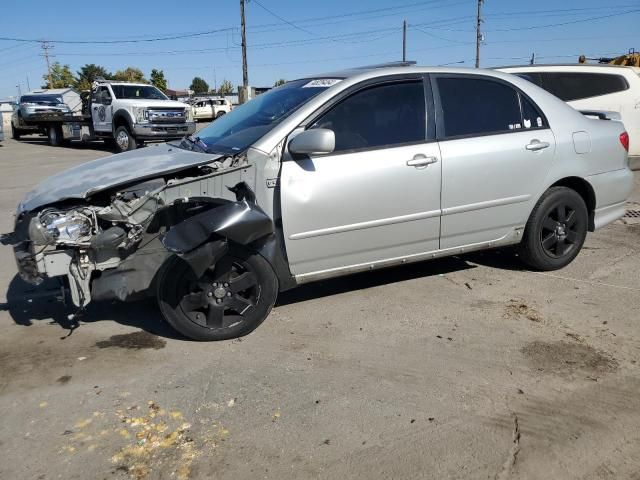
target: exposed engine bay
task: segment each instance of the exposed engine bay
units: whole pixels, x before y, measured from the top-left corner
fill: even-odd
[[[173,253],[162,244],[163,236],[173,227],[190,218],[224,205],[247,201],[252,194],[249,186],[255,183],[254,172],[245,155],[241,155],[190,168],[161,177],[147,180],[96,193],[85,200],[69,199],[29,212],[23,212],[16,220],[16,227],[11,239],[4,242],[13,244],[21,278],[33,284],[40,284],[45,277],[66,277],[73,304],[82,309],[93,299],[117,298],[123,300],[151,288],[154,277],[166,258]]]

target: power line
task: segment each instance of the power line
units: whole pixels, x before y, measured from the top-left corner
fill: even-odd
[[[299,26],[287,20],[270,10],[257,0],[250,0],[271,15],[294,28],[303,32],[310,35],[315,36],[314,33]]]

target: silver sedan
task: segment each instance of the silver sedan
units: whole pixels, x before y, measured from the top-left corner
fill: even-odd
[[[344,71],[298,79],[266,93],[227,114],[193,136],[174,143],[126,153],[84,164],[41,183],[19,206],[15,233],[6,238],[14,245],[22,277],[37,284],[42,276],[66,276],[76,305],[82,307],[91,300],[136,298],[143,294],[157,295],[165,319],[184,335],[201,340],[227,339],[252,332],[268,315],[279,292],[309,281],[500,246],[517,245],[521,258],[533,269],[552,270],[566,266],[579,254],[587,234],[623,216],[634,178],[628,166],[629,138],[621,122],[582,115],[557,98],[522,78],[494,71],[397,66]]]

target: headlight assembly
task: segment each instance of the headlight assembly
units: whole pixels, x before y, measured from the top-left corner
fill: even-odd
[[[33,243],[37,245],[64,244],[76,244],[89,239],[92,229],[92,222],[91,218],[77,211],[72,211],[64,212],[51,209],[42,212],[31,220],[29,227],[29,236]]]
[[[137,123],[147,123],[149,120],[149,113],[147,108],[143,107],[134,107],[134,113]]]

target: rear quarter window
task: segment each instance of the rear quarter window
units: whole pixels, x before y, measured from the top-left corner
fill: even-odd
[[[543,82],[542,87],[566,102],[612,94],[627,90],[629,86],[625,78],[621,75],[600,73],[560,72],[541,72]]]

